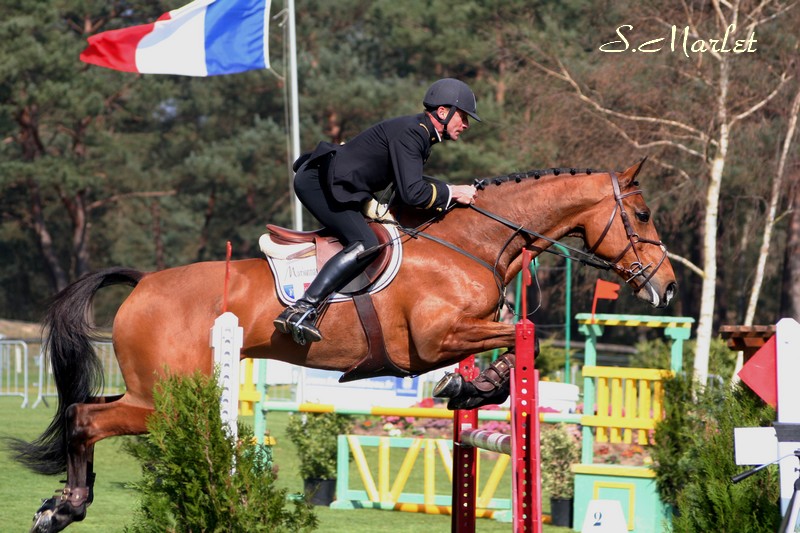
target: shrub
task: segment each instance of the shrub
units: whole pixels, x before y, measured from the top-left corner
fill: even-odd
[[[664,404],[665,417],[657,423],[654,435],[655,443],[651,450],[656,476],[656,484],[661,500],[675,507],[679,491],[685,486],[694,468],[694,457],[689,453],[695,445],[695,441],[702,435],[704,426],[703,413],[706,409],[699,409],[695,406],[694,389],[690,374],[682,373],[662,381],[664,393]]]
[[[636,347],[636,353],[632,355],[629,362],[630,366],[644,368],[662,368],[667,369],[671,368],[671,342],[660,338],[652,340],[637,342]],[[725,342],[720,337],[712,339],[709,356],[709,374],[720,377],[723,381],[728,381],[732,377],[736,360],[736,354],[728,348]],[[694,355],[696,348],[696,341],[688,341],[683,343],[682,369],[687,372],[693,368]]]
[[[198,373],[190,377],[169,376],[157,384],[155,392],[155,413],[148,418],[148,435],[128,442],[127,450],[143,464],[143,479],[135,485],[140,494],[141,504],[135,515],[133,524],[125,529],[131,532],[280,532],[311,531],[317,527],[317,519],[310,507],[302,502],[292,503],[293,509],[287,510],[286,491],[274,487],[275,476],[266,459],[264,449],[253,443],[252,431],[246,426],[239,426],[240,441],[236,442],[223,427],[219,410],[221,391],[215,380]]]
[[[344,415],[332,413],[312,413],[290,416],[287,428],[287,435],[295,446],[300,462],[300,474],[305,479],[335,479],[337,474],[337,435],[347,433],[352,423],[350,418]]]
[[[574,475],[571,469],[573,464],[580,462],[580,445],[575,435],[563,424],[558,424],[551,427],[543,426],[540,434],[541,468],[542,490],[553,498],[569,499],[574,497]]]
[[[635,344],[636,353],[632,354],[629,361],[630,366],[640,368],[654,368],[671,369],[671,348],[670,343],[661,338],[641,341]],[[683,343],[683,366],[687,369],[687,343]]]
[[[544,339],[539,341],[539,353],[535,359],[535,367],[539,372],[541,378],[556,376],[560,372],[562,376],[565,369],[566,354],[564,348],[556,347],[552,339]],[[576,350],[572,350],[571,353],[574,354]]]
[[[708,387],[702,392],[697,391],[694,382],[683,374],[664,382],[666,417],[656,427],[653,454],[657,487],[663,500],[673,505],[679,511],[673,520],[673,530],[677,533],[703,531],[740,533],[777,530],[781,517],[777,502],[779,495],[777,467],[773,466],[739,484],[733,485],[730,477],[747,469],[734,464],[733,431],[735,427],[753,427],[769,425],[775,418],[775,411],[742,384],[732,389],[726,387]]]

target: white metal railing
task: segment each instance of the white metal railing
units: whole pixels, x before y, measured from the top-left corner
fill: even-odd
[[[98,357],[101,361],[104,372],[104,384],[100,395],[120,394],[125,392],[125,384],[114,353],[113,344],[109,342],[94,342],[93,346]],[[36,407],[41,403],[48,405],[47,398],[58,396],[49,360],[44,351],[41,350],[36,361],[38,368],[38,379],[34,386],[37,392],[35,401],[32,407]]]
[[[24,341],[18,340],[0,340],[0,396],[18,396],[22,398],[21,408],[27,407],[28,403],[28,388],[29,384],[28,379],[28,346]]]

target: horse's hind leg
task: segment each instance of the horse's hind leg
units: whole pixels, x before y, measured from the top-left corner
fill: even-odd
[[[92,444],[87,451],[87,475],[86,475],[88,490],[88,494],[86,502],[87,507],[92,503],[94,494],[93,491],[94,489],[95,475],[93,467],[94,459],[94,445]],[[99,396],[90,398],[86,403],[97,404],[110,403],[115,402],[123,398],[124,394],[114,394],[116,395]]]
[[[124,399],[106,404],[103,399],[94,399],[100,403],[73,404],[67,410],[67,432],[68,448],[66,485],[60,494],[44,502],[34,517],[34,522],[31,532],[42,533],[50,533],[60,531],[73,522],[83,520],[86,514],[86,510],[93,497],[94,475],[92,471],[94,444],[100,440],[109,436],[139,434],[146,432],[146,418],[153,412],[152,408],[138,406],[127,403]]]

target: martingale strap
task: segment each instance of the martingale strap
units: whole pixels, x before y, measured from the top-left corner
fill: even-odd
[[[503,305],[507,305],[509,309],[513,309],[513,305],[506,298],[505,293],[506,287],[503,280],[499,274],[496,267],[471,253],[445,240],[427,233],[420,229],[422,225],[416,228],[400,227],[400,230],[413,238],[423,237],[446,247],[468,258],[486,268],[491,272],[497,286],[499,294],[496,315],[496,320],[499,316]],[[474,204],[469,206],[474,208]]]
[[[463,249],[445,240],[416,229],[406,228],[402,228],[400,229],[410,236],[415,237],[420,236],[449,248],[467,257],[483,266],[495,274],[495,269],[491,264]]]

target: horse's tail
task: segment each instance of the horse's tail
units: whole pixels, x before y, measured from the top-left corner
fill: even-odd
[[[102,389],[103,379],[103,370],[101,362],[95,352],[92,342],[95,338],[90,320],[90,305],[96,292],[103,287],[119,284],[137,285],[144,275],[137,270],[122,268],[112,268],[88,274],[63,290],[55,297],[47,313],[44,324],[47,337],[43,347],[49,357],[58,395],[57,412],[45,432],[31,443],[15,439],[9,445],[16,454],[15,458],[33,471],[49,475],[63,473],[66,467],[67,449],[66,427],[69,407],[77,403],[83,403]]]

